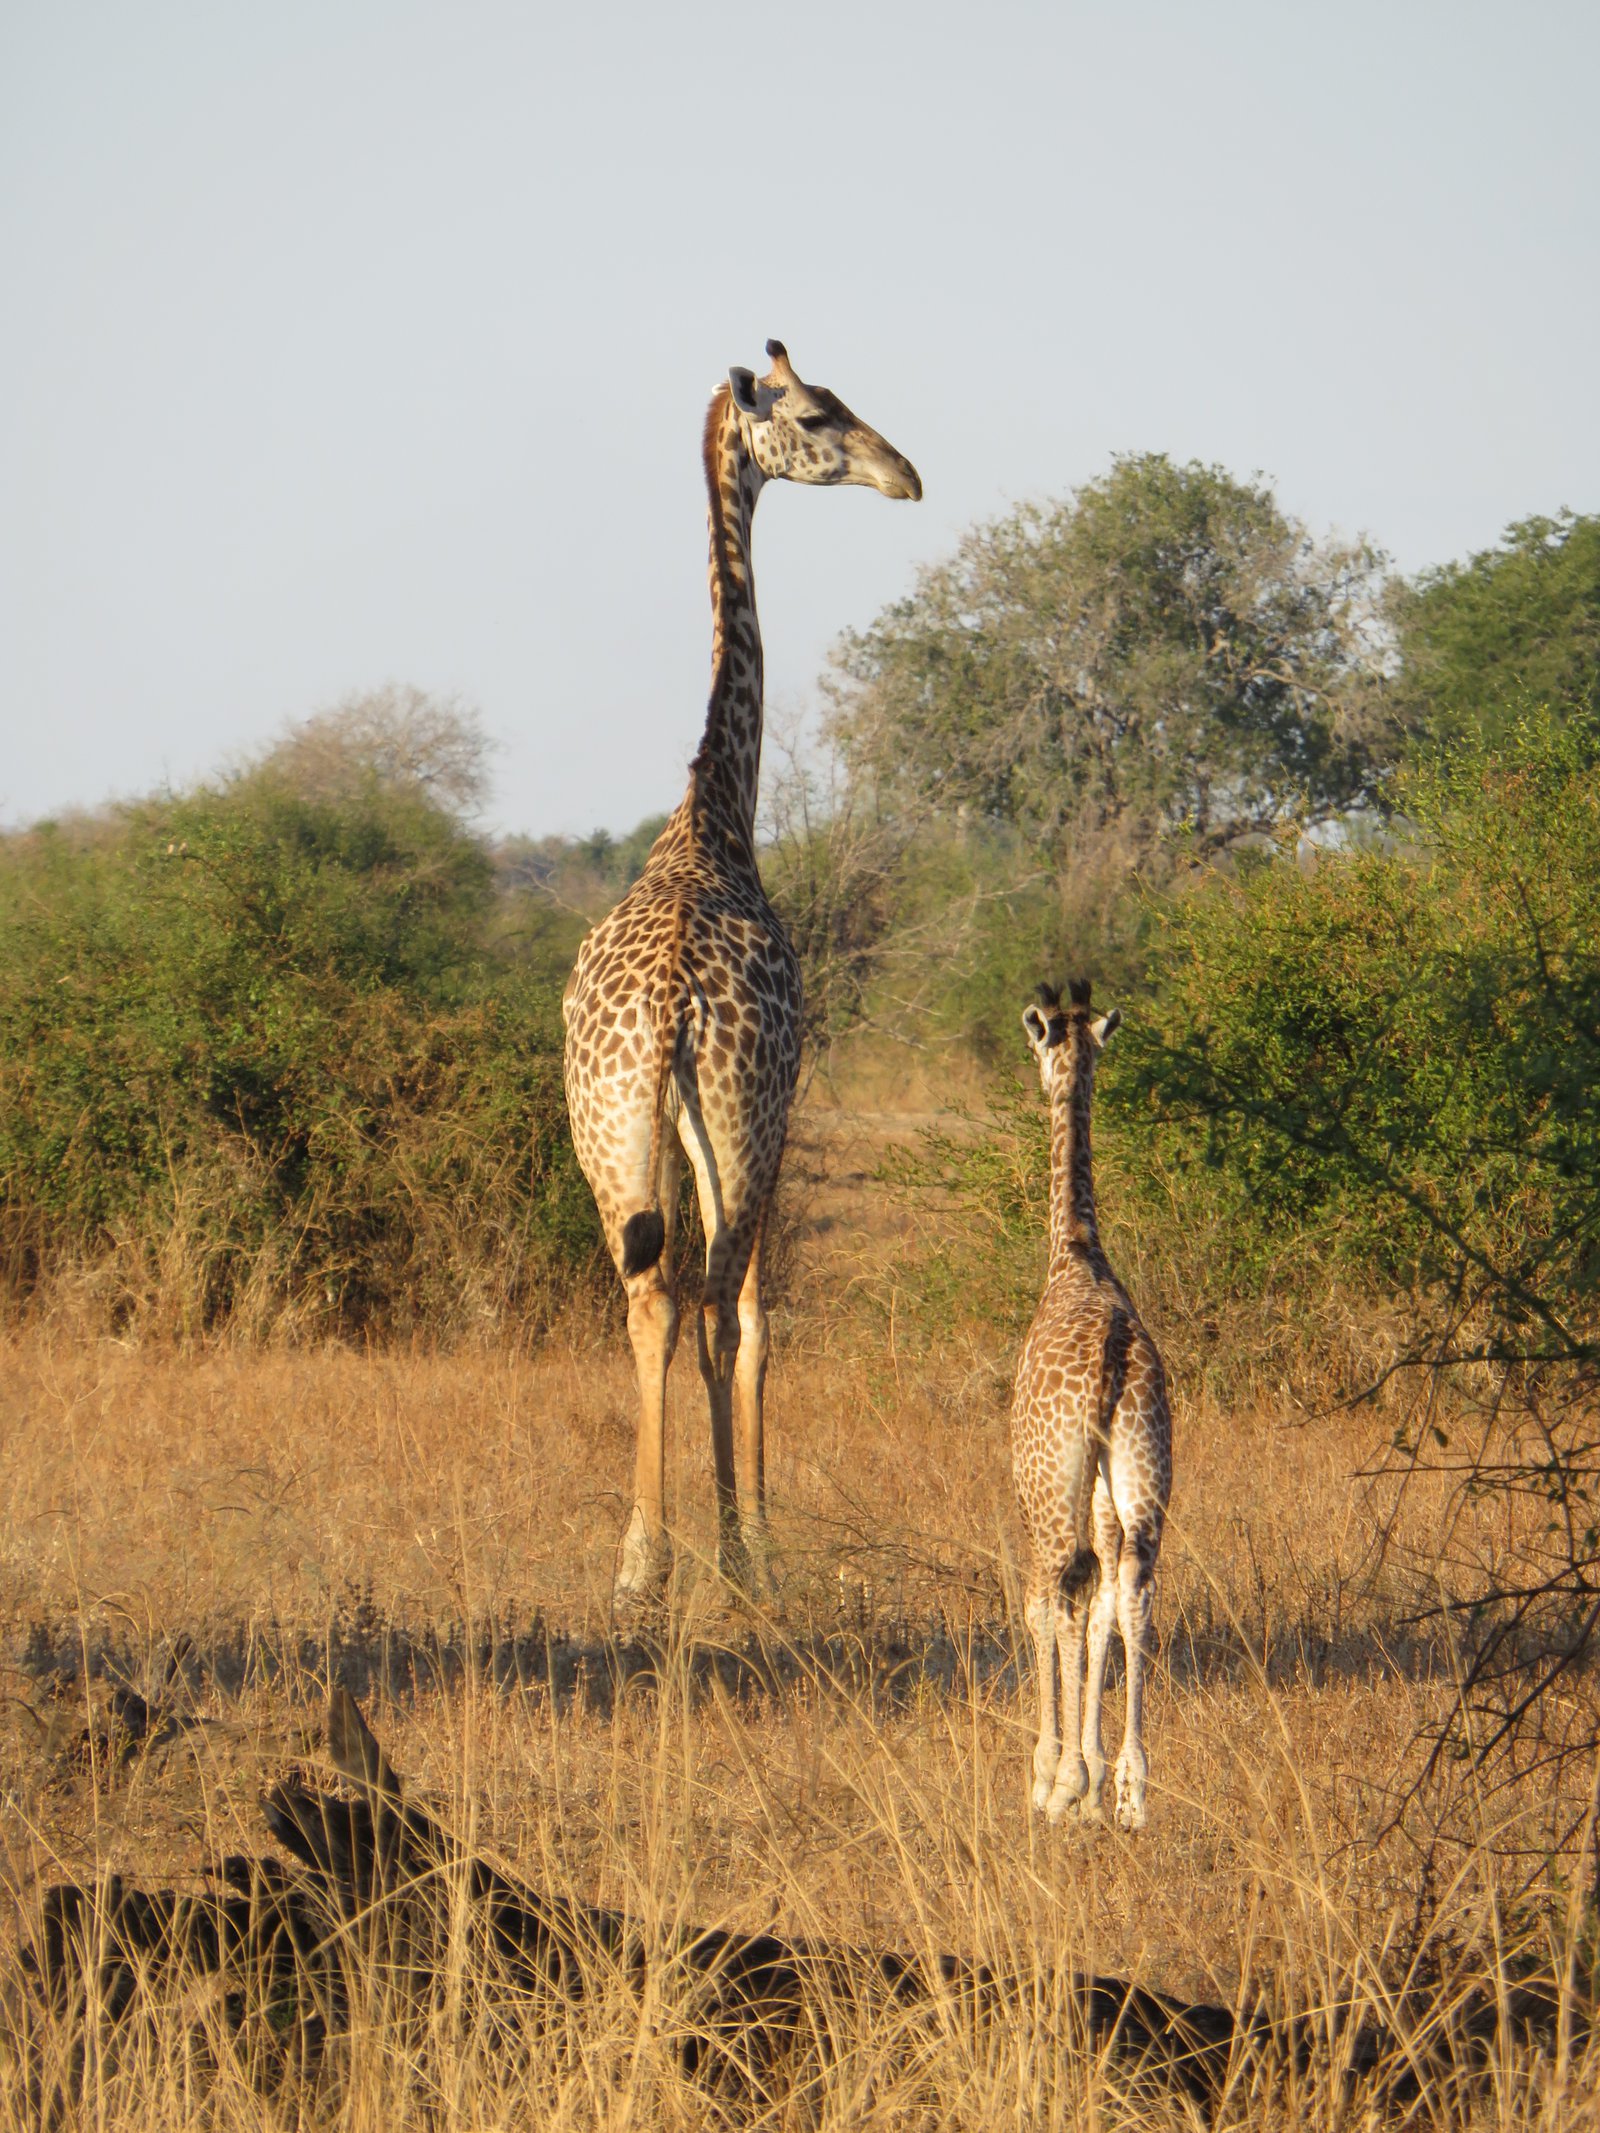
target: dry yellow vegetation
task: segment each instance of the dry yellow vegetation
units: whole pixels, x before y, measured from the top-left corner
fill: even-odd
[[[209,1857],[262,1845],[255,1800],[264,1774],[311,1743],[330,1676],[362,1693],[397,1761],[440,1815],[527,1879],[658,1922],[682,1919],[972,1955],[1032,1981],[1041,2007],[1069,1969],[1109,1971],[1192,1998],[1310,2013],[1348,2003],[1418,2032],[1468,1986],[1540,1963],[1560,1978],[1593,1961],[1578,1852],[1595,1837],[1577,1778],[1480,1791],[1468,1764],[1413,1792],[1425,1737],[1450,1698],[1449,1652],[1413,1621],[1444,1500],[1436,1484],[1371,1482],[1395,1422],[1383,1404],[1339,1409],[1256,1373],[1201,1367],[1200,1333],[1129,1270],[1174,1368],[1178,1484],[1158,1582],[1148,1831],[1046,1830],[1026,1810],[1034,1698],[1018,1665],[1004,1353],[969,1332],[937,1354],[905,1335],[894,1295],[911,1247],[892,1211],[855,1217],[882,1125],[813,1124],[813,1192],[771,1373],[769,1475],[782,1584],[770,1608],[732,1606],[709,1572],[709,1452],[692,1349],[681,1353],[669,1394],[678,1562],[671,1664],[642,1678],[608,1635],[608,1597],[631,1465],[633,1382],[621,1333],[575,1324],[535,1354],[132,1348],[81,1338],[64,1316],[0,1345],[0,1607],[4,1621],[6,2003],[18,2003],[17,1955],[46,1882],[116,1870],[142,1881],[193,1886]],[[357,2035],[321,2101],[196,2072],[192,2008],[125,2057],[92,2051],[79,2076],[83,2125],[672,2127],[705,2124],[710,2106],[673,2071],[661,2008],[600,2008],[563,2074],[494,2052],[468,2022],[435,2042],[426,2080],[379,2023]],[[1134,2085],[1107,2059],[1062,2060],[1021,2020],[997,2035],[943,2034],[917,2051],[871,2028],[846,2040],[805,2107],[822,2126],[1188,2126],[1192,2105]],[[1507,2051],[1471,2104],[1438,2087],[1392,2122],[1566,2128],[1596,2124],[1597,2057],[1576,2029],[1535,2052]],[[1319,2127],[1363,2121],[1332,2064],[1229,2091],[1219,2123]],[[119,1678],[152,1696],[170,1674],[183,1722],[126,1760],[77,1749]],[[13,2047],[0,2072],[0,2127],[32,2122],[25,2066]]]

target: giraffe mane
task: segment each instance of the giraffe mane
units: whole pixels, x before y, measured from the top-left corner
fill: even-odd
[[[702,457],[708,483],[714,484],[716,443],[731,395],[731,385],[725,380],[714,391],[709,402],[703,428]]]

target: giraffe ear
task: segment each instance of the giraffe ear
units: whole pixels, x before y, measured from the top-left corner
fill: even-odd
[[[1037,1006],[1030,1004],[1024,1011],[1021,1019],[1023,1028],[1031,1046],[1041,1050],[1047,1045],[1048,1029],[1045,1020]]]
[[[744,415],[761,420],[763,413],[758,398],[757,382],[752,371],[744,366],[733,366],[729,372],[729,382],[734,404]]]
[[[1114,1009],[1091,1025],[1091,1032],[1099,1046],[1103,1047],[1121,1025],[1122,1017],[1120,1009]]]

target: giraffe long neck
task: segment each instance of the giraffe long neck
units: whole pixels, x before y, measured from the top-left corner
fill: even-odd
[[[1053,1086],[1051,1108],[1051,1166],[1050,1267],[1053,1273],[1075,1250],[1098,1262],[1104,1257],[1099,1237],[1093,1180],[1090,1124],[1093,1082],[1093,1040],[1086,1029],[1069,1030],[1066,1061]]]
[[[711,689],[704,735],[693,765],[705,799],[716,798],[740,827],[753,852],[763,721],[763,658],[751,562],[751,524],[764,477],[746,449],[729,389],[725,386],[714,396],[707,416],[704,444],[710,541],[709,576],[713,628]]]

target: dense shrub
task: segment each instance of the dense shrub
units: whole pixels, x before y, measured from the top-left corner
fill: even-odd
[[[1491,1353],[1559,1357],[1590,1353],[1600,1254],[1600,832],[1600,729],[1590,717],[1528,710],[1496,749],[1482,743],[1419,772],[1409,784],[1412,836],[1404,845],[1325,852],[1310,866],[1275,852],[1158,909],[1149,995],[1129,1018],[1101,1082],[1096,1143],[1115,1203],[1134,1229],[1205,1233],[1214,1291],[1257,1294],[1312,1247],[1318,1267],[1382,1287],[1449,1293],[1454,1321]],[[933,1137],[903,1180],[959,1209],[989,1308],[1015,1321],[1035,1295],[1049,1159],[1042,1106],[1034,1096],[1002,1099],[980,1131]]]
[[[186,1331],[214,1328],[453,1332],[547,1319],[593,1259],[593,1211],[571,1155],[560,1088],[558,976],[490,960],[491,866],[482,841],[419,781],[381,773],[302,782],[290,750],[210,790],[130,808],[113,820],[15,835],[0,846],[0,898],[10,919],[0,939],[0,1234],[12,1301],[39,1295],[70,1271],[92,1275],[111,1313]]]
[[[1447,1282],[1490,1307],[1499,1338],[1566,1352],[1594,1303],[1600,1211],[1592,1186],[1600,1166],[1600,727],[1580,712],[1563,721],[1543,709],[1524,711],[1496,748],[1481,742],[1435,762],[1409,783],[1415,842],[1404,848],[1325,855],[1310,872],[1274,858],[1168,912],[1156,958],[1157,1016],[1129,1034],[1133,1065],[1110,1084],[1120,1113],[1171,1164],[1198,1166],[1229,1199],[1246,1242],[1264,1248],[1288,1230],[1313,1229],[1326,1255],[1391,1282]]]

